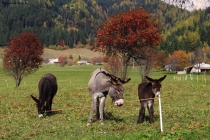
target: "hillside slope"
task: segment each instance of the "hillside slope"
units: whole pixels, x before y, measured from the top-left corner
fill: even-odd
[[[84,48],[77,48],[62,50],[55,50],[46,48],[44,49],[43,58],[58,58],[60,56],[65,56],[69,57],[69,55],[72,55],[73,59],[77,59],[79,56],[83,59],[84,58],[90,59],[96,57],[103,56],[103,54],[98,52],[91,51],[90,49]],[[1,46],[0,49],[0,60],[3,56],[4,50]]]
[[[62,50],[55,50],[46,48],[44,49],[43,58],[58,58],[60,56],[65,56],[69,57],[69,55],[72,55],[73,57],[73,59],[77,59],[79,56],[83,59],[84,58],[90,59],[94,57],[98,57],[103,55],[102,54],[98,52],[91,51],[90,49],[82,48],[77,48]]]

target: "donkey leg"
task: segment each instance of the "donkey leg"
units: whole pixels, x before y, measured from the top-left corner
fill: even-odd
[[[38,116],[39,118],[43,117],[45,109],[44,102],[45,101],[40,100],[40,102],[38,106]]]
[[[144,122],[145,114],[145,107],[143,102],[141,102],[141,106],[139,111],[139,115],[137,120],[137,124],[142,123]]]
[[[49,115],[51,114],[51,109],[52,103],[52,99],[51,99],[47,101],[46,104],[46,114]]]
[[[154,102],[150,101],[152,102],[149,102],[148,106],[147,106],[149,114],[149,121],[150,123],[154,123],[154,107],[153,106]]]
[[[100,102],[99,110],[100,114],[100,121],[102,125],[104,121],[104,117],[103,114],[104,116],[104,111],[105,101],[106,97],[101,97]]]
[[[53,93],[50,101],[49,111],[50,110],[51,112],[52,108],[52,104],[54,96]]]
[[[97,98],[96,107],[96,118],[99,119],[100,119],[99,104],[99,98]]]
[[[93,113],[96,108],[97,98],[93,96],[92,97],[92,103],[89,117],[87,124],[87,126],[91,124],[92,123]]]

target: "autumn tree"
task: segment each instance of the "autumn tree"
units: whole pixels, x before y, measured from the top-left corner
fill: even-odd
[[[66,56],[62,56],[62,55],[58,57],[58,61],[60,65],[60,66],[64,67],[67,61],[67,57]]]
[[[175,71],[181,70],[185,69],[183,68],[185,67],[189,64],[187,64],[188,60],[188,56],[185,51],[181,50],[176,50],[178,51],[174,51],[172,55],[171,55],[169,59],[169,63],[171,64],[172,70],[177,70]]]
[[[67,60],[68,65],[71,66],[74,64],[73,57],[74,56],[70,55],[69,56]]]
[[[42,59],[41,55],[43,54],[43,47],[41,44],[39,39],[35,33],[31,32],[25,32],[18,34],[19,35],[13,37],[8,44],[8,46],[5,50],[3,61],[3,68],[5,73],[15,78],[16,86],[17,88],[20,84],[24,76],[26,76],[36,71],[42,63]]]
[[[149,13],[147,13],[142,7],[141,9],[129,11],[123,11],[116,15],[111,16],[102,24],[97,32],[95,44],[92,48],[96,51],[99,51],[111,56],[111,55],[115,55],[118,56],[122,63],[121,78],[123,79],[127,77],[127,72],[130,59],[133,58],[136,60],[141,59],[145,59],[151,55],[147,53],[149,52],[152,53],[156,48],[157,46],[162,40],[159,33],[159,28],[158,23],[156,18],[152,19]]]
[[[103,59],[99,56],[100,57],[95,57],[91,58],[91,62],[94,64],[98,64],[96,63],[101,64]]]
[[[204,55],[204,62],[210,63],[210,48],[206,42],[204,42],[202,50]]]
[[[107,61],[104,65],[105,69],[109,71],[110,72],[115,75],[119,75],[119,72],[122,66],[122,65],[118,57],[114,56],[108,57],[108,60]]]
[[[136,59],[136,63],[137,62],[139,66],[139,70],[141,75],[142,82],[146,82],[147,80],[145,76],[148,76],[150,73],[152,69],[152,66],[155,64],[153,64],[155,60],[155,56],[156,56],[152,49],[148,48],[148,50],[144,52],[146,53],[139,56],[141,57],[138,59]]]
[[[164,51],[160,51],[156,53],[156,58],[155,56],[156,59],[154,61],[154,66],[156,69],[160,69],[163,68],[167,63],[168,65],[168,57]]]

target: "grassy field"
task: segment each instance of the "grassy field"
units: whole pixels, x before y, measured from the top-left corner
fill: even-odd
[[[151,124],[147,121],[142,124],[136,124],[137,117],[140,105],[138,101],[137,90],[138,85],[141,80],[137,68],[131,68],[129,72],[129,76],[132,80],[125,85],[125,94],[124,92],[125,104],[121,107],[115,107],[111,102],[110,97],[107,97],[105,111],[106,118],[104,125],[100,125],[100,121],[95,120],[91,126],[86,126],[91,104],[91,96],[87,89],[87,85],[91,72],[99,66],[70,66],[62,67],[55,65],[43,65],[37,72],[24,78],[19,88],[15,88],[15,83],[13,79],[3,74],[0,67],[0,118],[0,139],[16,140],[18,139],[25,140],[29,139],[46,140],[112,140],[187,140],[206,140],[210,138],[210,98],[209,94],[210,88],[210,76],[206,74],[206,84],[202,80],[202,75],[192,75],[193,80],[189,79],[190,75],[182,75],[171,74],[161,71],[153,71],[151,77],[156,78],[162,77],[164,74],[168,74],[166,78],[162,83],[162,100],[163,128],[164,132],[161,134],[159,119],[158,100],[155,100],[155,123]],[[31,94],[38,96],[38,90],[37,85],[42,75],[49,73],[54,74],[57,78],[59,88],[53,102],[53,115],[42,118],[37,118],[37,112],[34,101],[30,97]]]

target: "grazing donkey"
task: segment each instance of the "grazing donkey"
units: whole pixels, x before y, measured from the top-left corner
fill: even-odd
[[[123,105],[124,101],[123,96],[124,91],[123,84],[124,84],[131,80],[130,78],[125,80],[121,80],[121,79],[109,73],[103,69],[101,68],[99,68],[92,72],[91,77],[89,81],[88,86],[89,91],[92,95],[92,106],[90,112],[90,114],[87,125],[89,125],[92,123],[93,113],[95,109],[96,111],[96,116],[98,120],[100,116],[100,121],[102,125],[104,121],[104,110],[105,102],[107,94],[109,94],[113,101],[116,106],[119,106]]]
[[[45,111],[45,109],[48,116],[51,112],[52,102],[53,98],[56,93],[58,88],[57,85],[57,81],[55,76],[51,74],[47,74],[43,76],[39,82],[38,86],[39,92],[39,99],[36,99],[35,97],[31,95],[32,99],[37,103],[38,117],[43,117],[43,115]],[[46,105],[45,107],[45,103],[46,101]]]
[[[150,81],[148,82],[144,82],[140,84],[139,83],[138,90],[138,95],[140,102],[141,108],[140,106],[139,115],[137,121],[137,123],[143,123],[145,115],[145,108],[147,107],[149,114],[149,121],[150,123],[154,123],[154,107],[153,109],[154,104],[154,100],[155,96],[159,96],[160,94],[161,82],[165,79],[166,75],[159,79],[153,79],[146,76],[146,78]]]

